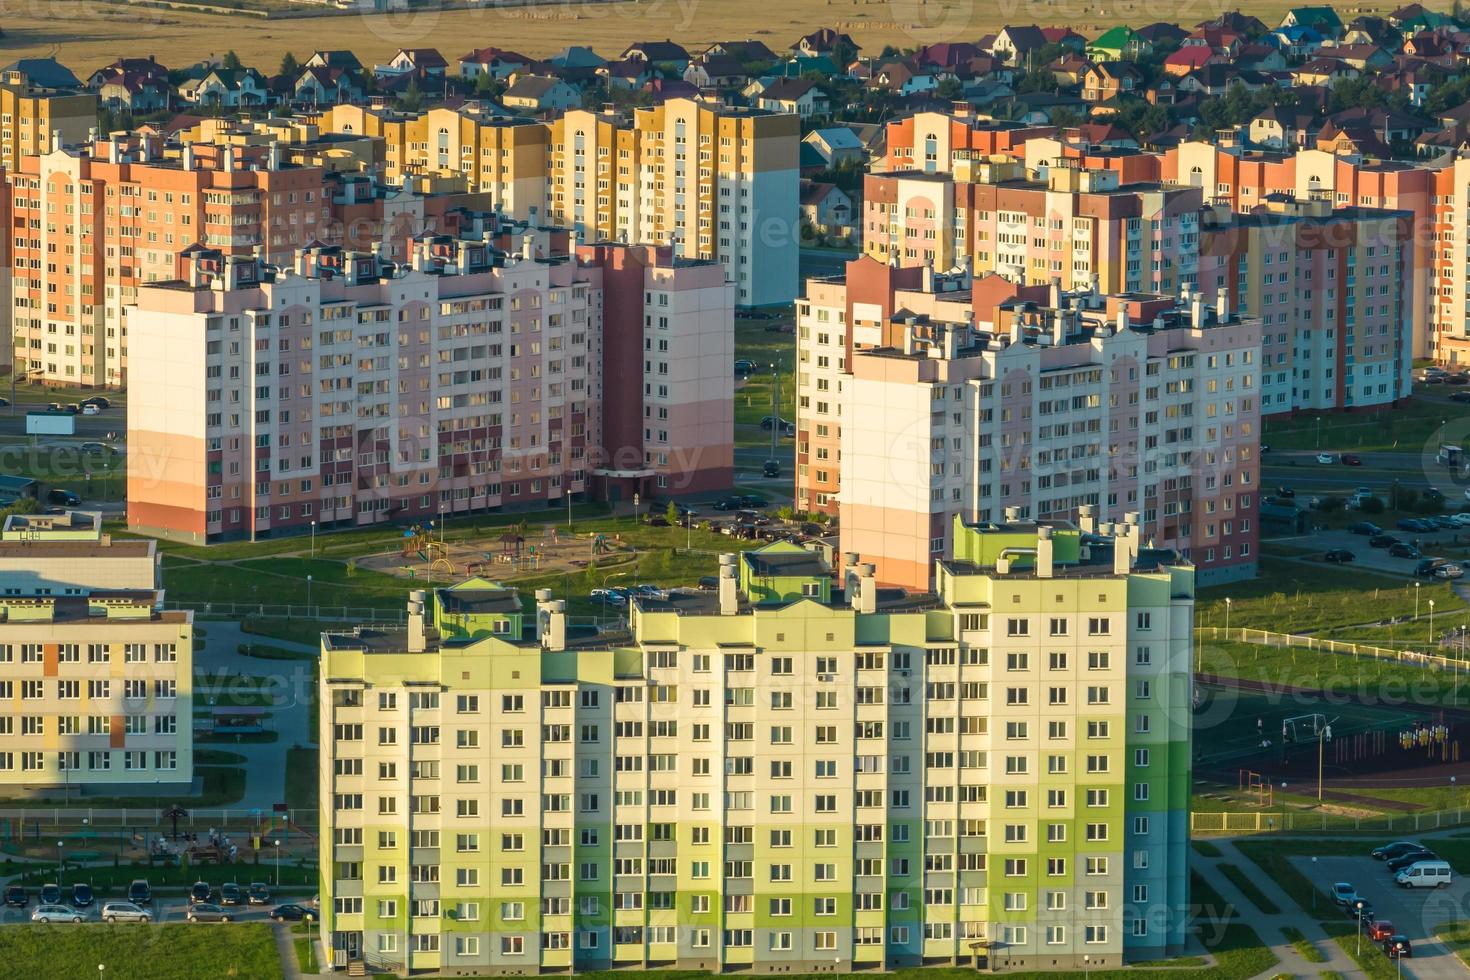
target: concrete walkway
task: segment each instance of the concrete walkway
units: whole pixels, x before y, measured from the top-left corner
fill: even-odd
[[[213,694],[217,703],[229,703],[216,678],[237,674],[277,678],[275,686],[281,693],[281,701],[271,707],[270,728],[278,733],[277,741],[266,743],[206,743],[202,746],[237,753],[245,758],[246,785],[243,797],[232,808],[269,810],[275,803],[284,802],[286,750],[294,746],[314,746],[309,713],[311,688],[315,683],[315,665],[310,661],[269,660],[244,656],[237,651],[241,643],[255,642],[306,653],[315,652],[315,648],[288,640],[264,638],[243,632],[237,622],[205,620],[199,622],[206,630],[204,648],[195,652],[195,674],[203,676],[204,684],[195,694],[202,704]]]
[[[1297,977],[1316,977],[1323,971],[1334,971],[1345,977],[1361,976],[1363,971],[1327,936],[1316,920],[1305,914],[1292,915],[1287,910],[1296,910],[1296,905],[1275,883],[1259,873],[1259,868],[1227,839],[1211,839],[1222,851],[1222,858],[1209,858],[1194,852],[1191,856],[1191,865],[1235,910],[1236,920],[1254,930],[1264,946],[1271,949],[1280,963],[1258,975],[1264,979],[1284,973]],[[1244,871],[1283,912],[1273,914],[1260,911],[1217,867],[1224,863],[1232,864]],[[1281,930],[1282,926],[1294,926],[1328,958],[1321,964],[1307,962],[1286,939]]]
[[[304,975],[297,960],[293,936],[290,930],[291,926],[284,924],[276,924],[272,926],[273,935],[279,956],[284,980],[300,980]]]

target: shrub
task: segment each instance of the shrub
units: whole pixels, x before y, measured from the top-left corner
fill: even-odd
[[[1371,496],[1363,499],[1359,505],[1359,509],[1362,513],[1375,515],[1384,513],[1385,505],[1382,499],[1375,496]]]

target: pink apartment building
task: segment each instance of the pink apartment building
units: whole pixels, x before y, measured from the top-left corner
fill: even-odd
[[[1258,472],[1260,319],[1231,314],[1223,296],[1211,305],[1198,295],[1064,293],[1059,287],[1017,286],[997,276],[937,275],[928,270],[891,270],[882,290],[874,290],[873,259],[851,262],[847,279],[863,296],[849,306],[837,281],[809,284],[808,302],[827,306],[825,356],[812,309],[812,340],[798,339],[812,366],[798,427],[798,508],[814,509],[816,490],[809,480],[817,468],[840,474],[822,503],[841,514],[841,549],[877,566],[880,582],[927,589],[934,558],[946,552],[955,515],[970,523],[1001,520],[1009,512],[1023,519],[1068,519],[1084,504],[1095,505],[1104,521],[1139,511],[1146,540],[1193,560],[1203,581],[1230,581],[1255,575],[1257,529],[1252,519]],[[814,364],[824,355],[828,366],[821,375]]]
[[[569,496],[667,496],[730,485],[733,450],[733,292],[719,264],[676,260],[652,246],[595,246],[541,259],[530,236],[511,254],[484,240],[441,236],[411,242],[408,265],[330,246],[300,250],[289,267],[198,248],[181,256],[181,279],[143,285],[131,314],[134,359],[129,410],[129,527],[142,532],[201,542],[482,511],[560,506]]]

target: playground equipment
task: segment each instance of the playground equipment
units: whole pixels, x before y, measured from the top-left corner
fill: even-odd
[[[1263,778],[1261,773],[1241,768],[1238,772],[1238,791],[1256,797],[1255,802],[1260,806],[1269,807],[1273,804],[1274,798],[1273,786],[1270,781]]]
[[[592,543],[592,550],[594,555],[602,555],[612,553],[613,547],[606,534],[599,533],[594,536]]]
[[[416,524],[405,530],[403,536],[400,557],[407,558],[417,557],[421,561],[428,562],[447,559],[447,549],[443,543],[434,541],[432,537],[432,528]]]

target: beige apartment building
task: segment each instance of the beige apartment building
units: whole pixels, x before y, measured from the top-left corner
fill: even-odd
[[[635,109],[632,114],[573,110],[549,122],[487,114],[475,108],[435,109],[414,115],[342,105],[321,114],[322,132],[374,135],[384,140],[385,173],[390,181],[423,175],[458,176],[469,189],[489,194],[494,206],[518,219],[569,227],[583,240],[671,246],[676,257],[723,262],[735,286],[737,306],[757,306],[790,302],[797,294],[799,117],[686,99],[672,99],[656,107]]]
[[[101,514],[72,512],[58,515],[11,515],[0,534],[0,729],[0,794],[61,796],[166,794],[175,796],[192,790],[192,663],[193,641],[192,613],[163,611],[155,541],[115,540],[101,529]]]
[[[0,72],[0,170],[17,170],[25,156],[50,152],[60,145],[83,142],[98,126],[96,96],[91,92],[50,88],[39,85],[22,69]]]

